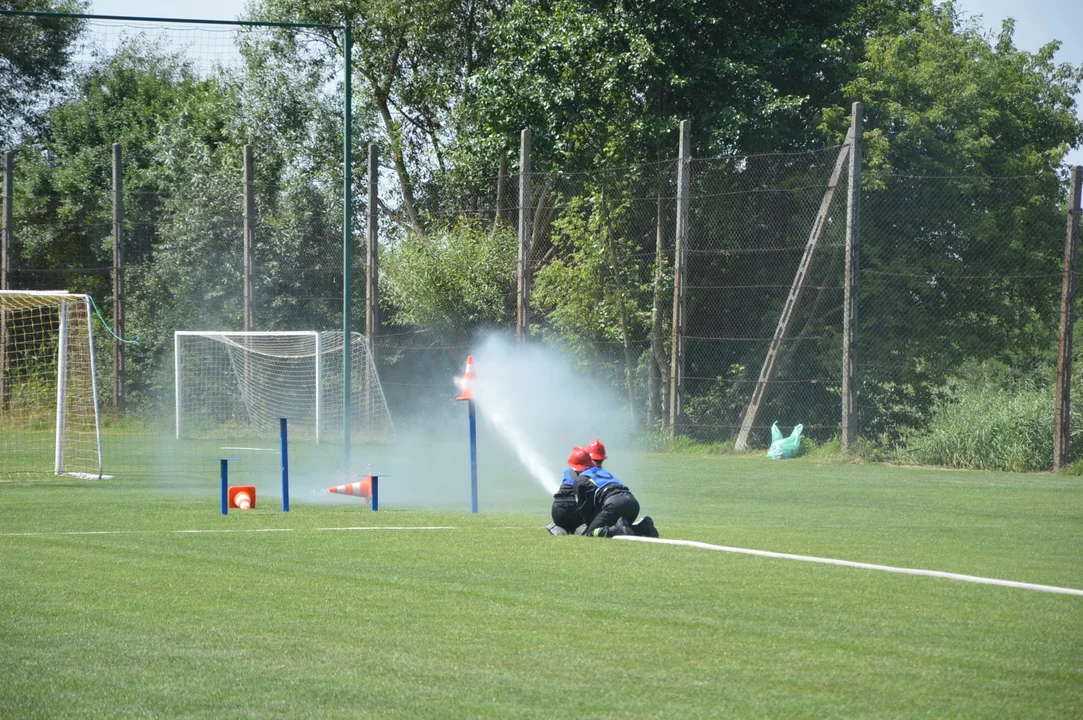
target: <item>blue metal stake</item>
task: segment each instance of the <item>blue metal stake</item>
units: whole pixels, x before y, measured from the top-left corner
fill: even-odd
[[[372,474],[371,479],[371,511],[378,511],[379,506],[378,497],[378,476]]]
[[[228,515],[228,459],[222,458],[220,461],[220,509],[222,515]]]
[[[287,418],[280,418],[280,433],[282,477],[282,512],[289,512],[289,491],[288,452],[287,429]]]
[[[477,465],[476,411],[474,402],[471,398],[468,402],[469,412],[469,431],[471,478],[471,513],[478,513]]]

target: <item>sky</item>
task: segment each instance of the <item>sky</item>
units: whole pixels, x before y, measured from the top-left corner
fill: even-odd
[[[1056,57],[1057,61],[1083,65],[1083,34],[1080,30],[1078,14],[1078,0],[1028,0],[1025,4],[1019,0],[957,0],[956,5],[963,12],[972,16],[981,16],[981,25],[997,33],[1004,18],[1011,16],[1016,20],[1014,40],[1018,48],[1035,53],[1041,46],[1054,39],[1062,40],[1062,46]],[[241,15],[248,0],[93,0],[91,12],[97,14],[235,20]],[[1077,148],[1068,155],[1067,162],[1074,165],[1083,165],[1083,148]],[[1083,97],[1077,96],[1078,112],[1083,118]]]

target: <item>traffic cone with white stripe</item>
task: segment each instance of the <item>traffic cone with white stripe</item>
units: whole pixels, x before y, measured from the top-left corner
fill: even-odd
[[[472,355],[467,357],[465,373],[463,377],[457,381],[461,391],[461,395],[455,399],[458,401],[464,401],[473,400],[472,386],[476,378],[473,362]]]
[[[228,506],[233,509],[246,510],[254,508],[256,501],[256,491],[254,486],[231,486],[228,491]]]
[[[364,502],[369,502],[371,497],[371,489],[372,477],[370,472],[366,477],[359,481],[330,488],[328,492],[349,495],[361,498]]]

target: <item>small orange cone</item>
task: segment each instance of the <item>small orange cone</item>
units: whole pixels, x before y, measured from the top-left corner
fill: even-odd
[[[256,502],[256,491],[254,486],[231,486],[228,490],[228,507],[241,510],[254,509]]]
[[[466,367],[464,376],[459,383],[461,390],[461,395],[455,399],[458,401],[473,400],[472,385],[476,378],[473,363],[472,355],[466,359]]]
[[[354,496],[359,497],[368,503],[371,497],[371,486],[372,478],[371,473],[360,481],[329,488],[329,492]]]

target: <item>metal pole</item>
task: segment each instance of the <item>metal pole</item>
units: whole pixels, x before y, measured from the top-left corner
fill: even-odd
[[[477,443],[475,403],[472,399],[468,401],[469,413],[469,433],[470,455],[471,489],[471,513],[478,513],[477,463]]]
[[[282,512],[289,512],[289,471],[287,425],[287,418],[280,418],[280,432],[281,466],[282,500]]]
[[[1072,340],[1074,321],[1075,293],[1074,289],[1081,208],[1081,187],[1083,183],[1083,167],[1077,166],[1072,169],[1069,197],[1069,208],[1065,244],[1056,381],[1053,470],[1059,470],[1069,464],[1070,428],[1070,396],[1072,372]]]
[[[842,423],[840,443],[842,451],[849,451],[857,437],[858,425],[856,406],[856,331],[858,296],[857,289],[860,245],[860,203],[863,129],[863,106],[860,101],[852,104],[851,127],[851,145],[849,157],[849,183],[847,199],[843,332],[842,363]]]
[[[517,315],[516,332],[517,342],[521,343],[528,333],[529,317],[530,255],[532,236],[531,161],[531,130],[527,128],[521,132],[520,163],[519,211],[519,233],[517,279]]]
[[[690,120],[680,122],[679,154],[677,180],[677,199],[674,259],[674,287],[669,412],[670,439],[675,438],[683,409],[683,390],[684,363],[683,340],[685,321],[685,283],[687,274],[686,257],[690,195]]]
[[[100,408],[98,398],[97,375],[96,363],[94,353],[94,343],[92,326],[91,303],[91,296],[84,296],[81,311],[85,313],[87,334],[87,349],[90,367],[91,391],[94,414],[96,445],[98,464],[98,477],[101,478],[103,473],[103,463]]]
[[[113,405],[116,410],[123,411],[125,404],[125,351],[124,344],[119,338],[124,338],[125,316],[124,279],[125,268],[124,245],[123,169],[121,144],[113,143],[112,149],[113,211],[113,294],[114,312],[113,317],[115,338],[113,342]]]
[[[353,221],[352,192],[352,38],[350,25],[346,25],[343,30],[344,74],[344,113],[343,168],[344,176],[343,199],[344,208],[343,241],[343,459],[345,477],[351,477],[351,418],[352,414],[351,399],[352,311],[352,225]]]
[[[65,443],[67,384],[69,353],[69,328],[68,305],[67,301],[61,301],[59,305],[59,331],[57,357],[57,384],[55,438],[55,475],[61,475],[64,471],[64,449]]]
[[[254,330],[254,249],[256,214],[254,183],[254,162],[252,146],[246,144],[243,148],[243,197],[244,201],[243,280],[243,331],[249,332]]]
[[[372,511],[378,511],[379,507],[378,490],[378,476],[374,475],[370,475],[371,480],[370,491],[370,506]]]
[[[182,397],[181,393],[182,389],[181,378],[181,345],[180,336],[175,331],[174,338],[174,366],[175,414],[175,424],[176,438],[180,440],[182,433],[182,426],[181,409]]]
[[[222,515],[228,515],[228,459],[222,458],[220,461],[220,511]]]
[[[323,402],[322,398],[323,388],[322,355],[323,353],[322,332],[318,331],[314,333],[315,337],[315,413],[314,421],[315,428],[315,441],[318,445],[321,441],[321,429],[323,417]]]

